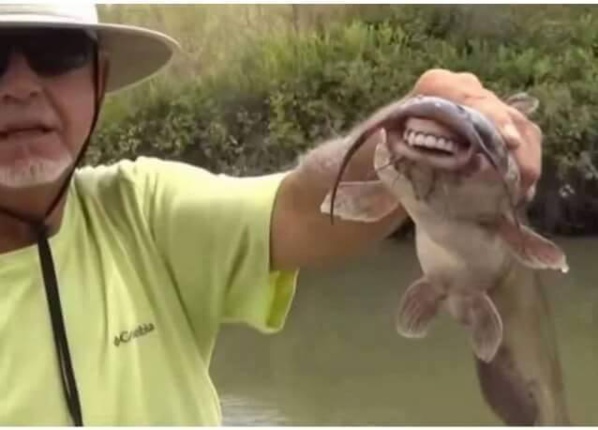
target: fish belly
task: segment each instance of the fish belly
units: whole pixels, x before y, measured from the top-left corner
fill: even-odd
[[[471,222],[447,222],[437,218],[434,222],[423,225],[416,225],[416,251],[423,272],[429,280],[440,287],[448,293],[464,293],[474,290],[487,290],[492,288],[498,281],[506,266],[508,254],[507,249],[498,236],[488,229]]]

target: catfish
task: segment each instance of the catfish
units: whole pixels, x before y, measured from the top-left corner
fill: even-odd
[[[401,335],[411,338],[425,337],[435,317],[441,309],[445,310],[469,332],[470,342],[476,357],[485,362],[490,362],[497,352],[503,336],[503,322],[487,292],[494,288],[516,260],[533,269],[553,269],[568,272],[568,266],[564,252],[554,243],[519,222],[515,208],[522,204],[520,194],[520,173],[517,164],[492,123],[479,112],[437,97],[420,96],[407,103],[400,115],[394,114],[393,119],[404,127],[397,133],[402,138],[389,140],[386,129],[382,129],[383,139],[376,147],[373,161],[378,180],[359,182],[340,182],[335,195],[329,193],[320,208],[344,219],[371,222],[378,221],[402,205],[415,224],[416,252],[424,275],[408,287],[400,301],[395,325]],[[527,113],[537,107],[538,101],[534,98],[517,94],[512,105]]]
[[[515,272],[532,273],[541,269],[559,270],[565,274],[569,269],[565,254],[556,244],[522,224],[521,211],[533,197],[533,189],[522,196],[520,190],[520,173],[517,164],[492,123],[479,112],[438,97],[418,96],[395,103],[381,110],[348,136],[353,142],[342,161],[336,183],[321,205],[322,212],[351,221],[376,222],[403,205],[415,225],[416,253],[424,275],[407,288],[399,303],[395,326],[401,335],[411,338],[425,338],[436,315],[443,309],[467,330],[477,364],[478,374],[485,398],[504,422],[529,424],[550,419],[550,411],[540,414],[539,409],[553,409],[553,423],[567,422],[564,401],[560,395],[560,374],[557,362],[547,357],[546,366],[534,373],[533,367],[512,361],[523,357],[521,339],[500,349],[504,336],[503,320],[492,297],[513,295],[503,293],[505,280]],[[380,130],[381,138],[375,149],[374,164],[377,180],[356,182],[342,181],[342,173],[351,157],[376,130]],[[508,98],[506,102],[528,116],[538,108],[538,100],[523,92]],[[535,397],[530,388],[532,382],[543,390],[545,396]],[[550,368],[556,375],[547,381],[542,371]],[[534,344],[536,353],[547,348],[540,340]],[[510,325],[509,341],[518,338]],[[539,297],[536,290],[526,292]],[[517,305],[517,299],[507,305]]]

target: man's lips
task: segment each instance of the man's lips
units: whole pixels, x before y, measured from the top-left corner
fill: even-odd
[[[51,128],[43,126],[36,126],[32,127],[27,127],[15,128],[0,130],[0,141],[11,140],[19,140],[30,139],[40,137],[53,131]]]

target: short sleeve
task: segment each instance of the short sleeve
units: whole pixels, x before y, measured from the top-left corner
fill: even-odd
[[[270,227],[276,194],[285,173],[253,177],[239,178],[213,174],[203,169],[183,163],[149,158],[139,158],[134,164],[132,177],[139,194],[143,200],[143,209],[147,216],[148,227],[165,261],[194,327],[199,332],[222,322],[245,323],[264,333],[276,332],[282,328],[290,308],[296,287],[297,272],[270,271]]]

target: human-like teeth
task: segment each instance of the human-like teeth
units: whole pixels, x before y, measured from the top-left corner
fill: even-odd
[[[458,146],[455,142],[450,139],[443,137],[439,137],[416,132],[411,130],[406,130],[403,136],[404,140],[411,146],[417,146],[438,149],[453,153],[457,152]]]

